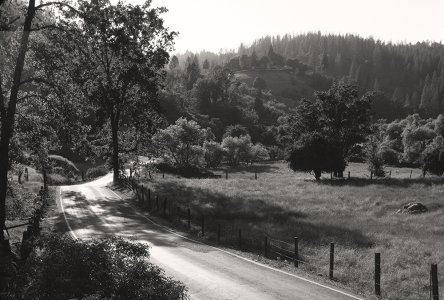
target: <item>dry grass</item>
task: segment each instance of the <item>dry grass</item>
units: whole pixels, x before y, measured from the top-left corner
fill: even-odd
[[[352,180],[331,180],[328,173],[321,182],[315,182],[310,174],[291,172],[285,163],[271,163],[229,171],[229,179],[225,180],[224,169],[214,171],[224,176],[219,179],[185,179],[166,174],[164,179],[158,175],[148,184],[154,192],[191,208],[195,215],[205,214],[209,229],[214,231],[217,222],[223,225],[223,236],[236,238],[237,228],[242,228],[244,236],[258,247],[265,234],[291,242],[294,235],[300,238],[300,253],[308,264],[301,267],[324,276],[328,274],[328,244],[335,241],[336,255],[335,277],[358,292],[370,296],[373,292],[373,282],[374,252],[381,252],[382,268],[382,292],[386,299],[428,299],[429,273],[430,263],[440,263],[444,258],[444,210],[443,206],[444,180],[428,177],[421,179],[421,170],[414,170],[410,180],[410,168],[392,168],[392,178],[369,181],[367,167],[362,164],[351,164],[345,173],[351,172]],[[397,210],[410,201],[420,201],[429,208],[429,212],[419,215],[395,214]],[[254,180],[254,170],[258,170],[258,180]],[[443,271],[438,282],[444,283]]]

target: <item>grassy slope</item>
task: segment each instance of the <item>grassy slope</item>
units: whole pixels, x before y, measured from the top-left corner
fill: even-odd
[[[214,229],[217,222],[223,224],[224,235],[236,236],[236,228],[244,228],[243,236],[261,242],[264,233],[292,242],[293,235],[300,238],[301,254],[310,265],[303,266],[306,270],[326,275],[328,268],[328,243],[336,242],[336,278],[362,293],[371,295],[373,290],[373,260],[375,252],[382,252],[382,292],[391,299],[424,299],[428,296],[429,274],[430,263],[444,260],[444,209],[442,202],[444,187],[440,179],[420,178],[421,170],[415,170],[410,181],[410,169],[392,168],[392,179],[370,181],[364,164],[351,164],[348,169],[354,179],[350,181],[330,181],[328,175],[318,184],[307,173],[293,173],[283,162],[229,171],[229,179],[188,179],[178,178],[167,174],[164,179],[157,177],[149,184],[156,193],[190,206],[194,214],[205,214],[209,229]],[[396,210],[411,201],[422,201],[430,210],[427,214],[417,215],[395,214]],[[258,181],[254,180],[254,169],[258,170]],[[440,282],[444,283],[444,272],[441,272]],[[216,173],[223,174],[224,170],[217,170]]]

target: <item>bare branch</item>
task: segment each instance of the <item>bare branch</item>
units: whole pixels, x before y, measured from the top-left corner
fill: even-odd
[[[35,8],[36,11],[48,6],[57,6],[66,7],[80,14],[80,13],[77,9],[70,5],[65,3],[59,2],[46,2],[48,3],[44,3],[37,6]]]

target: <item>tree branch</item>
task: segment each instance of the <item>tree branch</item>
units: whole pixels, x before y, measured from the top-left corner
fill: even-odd
[[[82,14],[77,9],[70,5],[65,3],[59,2],[46,2],[48,3],[44,3],[37,6],[35,8],[36,11],[48,6],[59,6],[66,7],[80,14]]]
[[[32,78],[29,78],[20,82],[19,85],[22,85],[34,82],[37,83],[42,83],[54,88],[56,88],[56,86],[52,83],[42,78],[30,77]]]

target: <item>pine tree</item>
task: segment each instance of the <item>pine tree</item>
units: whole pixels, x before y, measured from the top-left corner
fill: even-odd
[[[179,65],[179,61],[176,55],[173,55],[170,61],[169,65],[169,69],[172,70],[176,69]]]

